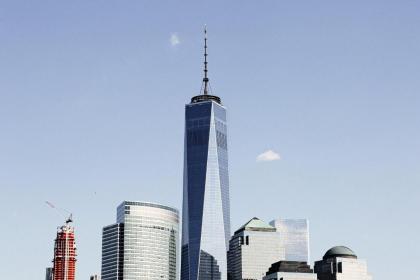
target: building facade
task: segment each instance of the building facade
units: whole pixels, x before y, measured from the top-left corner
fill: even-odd
[[[317,276],[306,262],[286,261],[278,261],[280,262],[273,263],[269,270],[267,271],[266,276],[263,277],[263,280],[317,280]]]
[[[53,280],[75,280],[76,260],[76,254],[75,237],[74,228],[70,224],[72,221],[71,215],[66,221],[65,225],[59,227],[57,231],[57,235],[55,241],[54,253],[53,268]]]
[[[117,223],[103,228],[102,249],[102,265],[101,274],[102,280],[177,280],[177,258],[179,234],[179,217],[178,210],[167,206],[153,203],[130,201],[125,201],[117,207]]]
[[[207,62],[207,51],[205,51],[205,75],[203,82],[203,94],[193,97],[190,103],[186,105],[185,110],[184,164],[183,211],[181,280],[227,280],[227,250],[230,237],[230,217],[228,161],[226,110],[219,97],[208,94]]]
[[[265,275],[272,264],[285,258],[285,253],[280,241],[281,236],[274,227],[271,226],[257,218],[253,218],[248,222],[236,231],[230,242],[228,256],[228,274],[230,280],[241,280],[245,279],[250,280],[261,280]]]
[[[309,221],[306,219],[277,219],[270,222],[270,225],[274,226],[281,235],[281,241],[282,245],[285,249],[285,260],[289,261],[293,261],[310,263],[309,230]]]
[[[319,280],[372,280],[371,276],[367,270],[367,263],[363,260],[359,260],[356,255],[352,250],[347,247],[343,246],[338,246],[332,248],[326,252],[322,260],[315,262],[314,270],[317,275]]]
[[[123,278],[124,249],[124,223],[117,223],[112,225],[104,227],[102,235],[102,258],[101,275],[104,280],[122,280]]]
[[[53,269],[52,267],[48,267],[47,269],[46,267],[46,278],[44,279],[49,280],[53,280]]]

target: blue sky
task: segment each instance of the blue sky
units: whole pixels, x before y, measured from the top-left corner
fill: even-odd
[[[101,228],[115,221],[116,207],[123,199],[153,201],[181,208],[183,152],[184,104],[200,90],[202,75],[202,28],[206,23],[209,31],[209,75],[213,93],[220,96],[228,110],[232,221],[233,231],[255,215],[267,221],[279,217],[308,217],[311,225],[311,261],[317,260],[333,245],[347,245],[368,262],[368,268],[376,280],[409,279],[415,275],[420,257],[420,128],[420,3],[416,1],[329,1],[145,1],[141,0],[107,1],[41,1],[0,0],[0,206],[1,224],[0,247],[0,275],[6,279],[41,279],[53,256],[53,242],[56,228],[64,219],[45,204],[47,200],[74,213],[78,248],[77,277],[83,279],[100,271]],[[282,159],[268,162],[257,161],[257,156],[268,150],[276,151]]]

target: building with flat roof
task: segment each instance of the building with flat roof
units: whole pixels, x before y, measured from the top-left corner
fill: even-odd
[[[101,274],[102,280],[177,280],[177,261],[179,233],[179,216],[178,211],[174,208],[154,203],[131,201],[124,201],[117,207],[117,219],[116,223],[103,228],[102,243],[102,265]]]
[[[49,280],[53,280],[53,268],[51,267],[47,267],[46,270],[46,278],[44,279]]]
[[[266,276],[263,277],[263,280],[317,280],[317,276],[306,262],[286,261],[278,261],[280,262],[273,263],[269,270],[267,271]]]
[[[280,239],[281,237],[274,227],[255,217],[254,217],[236,231],[230,241],[228,255],[228,274],[230,280],[239,280],[246,279],[259,280],[263,277],[270,266],[273,263],[280,260],[284,260],[285,256],[284,248],[281,245]]]
[[[283,219],[279,218],[270,222],[270,225],[274,226],[281,235],[281,241],[282,245],[285,249],[285,260],[292,261],[305,262],[310,263],[309,228],[309,221],[306,219]]]

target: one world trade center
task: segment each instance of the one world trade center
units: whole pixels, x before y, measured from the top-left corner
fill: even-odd
[[[230,235],[230,212],[227,137],[226,110],[219,97],[209,93],[210,89],[207,73],[207,33],[205,29],[204,62],[204,75],[202,89],[199,95],[192,98],[190,103],[185,106],[184,165],[182,241],[181,276],[181,280],[227,280],[227,252]]]

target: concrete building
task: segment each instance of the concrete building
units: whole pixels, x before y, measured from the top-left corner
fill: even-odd
[[[356,255],[352,250],[347,247],[343,246],[338,246],[332,248],[326,252],[322,260],[315,262],[314,270],[317,275],[319,280],[372,280],[372,277],[368,274],[367,269],[367,265],[365,261],[358,259]]]
[[[230,241],[228,255],[228,271],[229,279],[234,280],[240,280],[244,279],[251,280],[261,280],[269,268],[271,264],[280,260],[284,260],[285,256],[284,249],[281,245],[280,239],[280,235],[275,228],[257,218],[253,218],[248,222],[236,231]]]
[[[266,274],[263,278],[263,280],[317,280],[317,276],[306,262],[284,261],[280,261],[273,264],[272,265]]]
[[[102,249],[102,265],[101,274],[102,280],[177,280],[177,261],[179,233],[178,229],[179,225],[179,219],[178,210],[170,207],[153,203],[130,201],[125,201],[117,207],[117,223],[103,228]]]
[[[280,218],[270,222],[270,225],[274,226],[281,235],[281,241],[282,245],[285,249],[285,260],[290,261],[305,262],[310,263],[309,236],[309,223],[307,219],[280,219]]]

